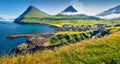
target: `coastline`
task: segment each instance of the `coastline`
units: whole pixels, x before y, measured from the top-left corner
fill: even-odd
[[[57,32],[62,30],[60,29],[61,28],[53,25],[42,23],[29,23],[24,22],[20,23],[16,23],[16,24],[27,25],[44,25],[52,28],[56,28],[55,29]]]
[[[37,33],[37,34],[31,34],[35,36],[28,36],[30,38],[26,40],[25,42],[17,46],[13,50],[15,54],[26,54],[27,52],[32,52],[35,51],[36,49],[43,50],[43,47],[45,50],[46,46],[44,46],[44,43],[45,43],[49,40],[55,35],[55,33],[49,33],[49,34],[45,34],[45,33]],[[40,47],[40,48],[37,48]],[[19,36],[19,35],[18,35]],[[44,47],[45,47],[45,48]]]
[[[7,38],[12,39],[16,38],[20,38],[24,37],[28,38],[26,41],[12,49],[12,50],[14,53],[15,54],[22,54],[20,53],[24,54],[30,50],[36,48],[35,49],[38,47],[43,47],[41,48],[45,47],[46,48],[43,44],[47,41],[53,36],[57,33],[56,32],[60,31],[61,29],[59,27],[47,24],[41,23],[17,23],[15,24],[28,25],[39,25],[37,26],[42,25],[47,26],[51,28],[55,28],[56,31],[52,33],[40,33],[26,34],[11,34],[6,37]],[[37,39],[37,38],[34,40],[31,39],[37,36],[42,36],[41,37],[43,39]],[[27,44],[25,45],[29,47],[25,47],[24,48],[24,44]],[[20,48],[20,46],[23,46],[23,48]],[[20,50],[21,49],[23,50]],[[34,50],[32,50],[32,51],[33,51]],[[38,37],[38,38],[39,38],[39,37]]]

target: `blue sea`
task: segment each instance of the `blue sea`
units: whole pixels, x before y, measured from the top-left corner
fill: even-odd
[[[12,49],[26,41],[28,38],[22,37],[24,38],[16,38],[12,39],[6,38],[8,35],[13,34],[24,34],[39,33],[49,33],[57,31],[54,29],[56,28],[49,27],[45,25],[25,25],[17,24],[12,22],[0,21],[0,55],[7,54],[9,54],[10,53]]]

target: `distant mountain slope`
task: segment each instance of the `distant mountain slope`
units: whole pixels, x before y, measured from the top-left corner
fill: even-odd
[[[70,6],[68,7],[58,14],[59,15],[75,15],[80,13],[72,6]]]
[[[120,5],[117,6],[112,8],[111,8],[103,12],[96,15],[97,16],[104,19],[113,19],[120,18]]]
[[[79,12],[72,6],[67,7],[65,10],[61,11],[63,12]]]
[[[56,17],[60,18],[59,17],[66,19],[96,19],[94,20],[98,19],[97,20],[99,19],[101,19],[93,16],[88,16],[84,14],[79,13],[73,6],[70,6],[68,7],[56,15]]]
[[[13,22],[18,23],[22,21],[29,21],[34,20],[32,21],[37,20],[44,17],[48,17],[49,15],[41,11],[35,7],[33,6],[29,6],[27,10],[21,15],[16,19],[15,20],[15,21]]]
[[[4,19],[0,17],[0,21],[2,19]]]
[[[102,19],[92,16],[88,16],[84,14],[79,14],[75,15],[56,15],[55,18],[66,20],[72,20],[76,19],[87,20],[100,20]]]
[[[4,21],[5,19],[1,17],[0,16],[0,21]]]

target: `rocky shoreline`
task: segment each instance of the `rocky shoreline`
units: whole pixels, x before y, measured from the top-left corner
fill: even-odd
[[[55,28],[56,31],[54,33],[40,33],[26,34],[12,34],[7,36],[6,38],[12,39],[17,38],[27,37],[29,39],[24,42],[22,43],[24,44],[19,45],[12,50],[13,53],[14,51],[14,54],[24,54],[28,52],[30,50],[37,47],[43,47],[43,44],[47,41],[54,35],[55,35],[56,32],[60,31],[62,30],[58,27],[52,25],[40,23],[18,23],[16,24],[27,25],[39,25],[37,26],[42,25],[43,25],[53,28]],[[39,38],[40,36],[40,40]],[[39,36],[39,37],[38,38],[38,36]],[[33,39],[34,38],[36,39]]]
[[[40,51],[47,49],[52,49],[53,51],[54,48],[64,46],[64,44],[60,44],[51,46],[44,46],[44,42],[45,43],[50,40],[50,39],[56,35],[55,33],[46,34],[42,34],[38,33],[40,34],[34,34],[34,36],[30,37],[29,38],[29,39],[22,44],[13,49],[14,53],[17,54],[26,54],[28,52],[32,52],[32,53],[38,50],[42,50]],[[96,38],[102,37],[102,33],[100,32],[98,32],[94,35],[93,35],[91,39]]]
[[[34,37],[36,34],[12,34],[7,36],[7,38],[13,39],[12,38],[20,38],[20,37]],[[38,34],[38,33],[37,33]]]
[[[26,34],[12,35],[8,36],[11,38],[13,38],[17,36],[18,37],[29,37],[29,39],[22,44],[13,49],[14,53],[17,54],[26,54],[28,52],[34,52],[38,50],[53,49],[57,47],[63,46],[65,44],[61,44],[50,46],[44,46],[44,42],[45,43],[50,40],[50,39],[56,35],[56,33],[43,34],[41,33],[37,33],[35,34]],[[91,38],[91,39],[103,37],[104,36],[102,32],[102,30],[99,30],[95,32],[95,33]],[[47,26],[56,28],[57,31],[61,31],[62,30],[58,27],[47,24],[43,24],[33,23],[19,23],[25,25],[25,24],[38,25],[46,25]]]
[[[15,50],[13,50],[15,54],[24,54],[31,51],[31,50],[34,51],[32,49],[36,48],[34,49],[38,48],[36,47],[44,47],[44,43],[48,41],[50,39],[56,34],[54,33],[46,34],[42,33],[41,35],[40,33],[38,34],[39,33],[35,34],[33,35],[35,36],[29,37],[29,39],[22,44],[18,46],[15,48],[13,49]],[[40,48],[42,49],[44,48]]]

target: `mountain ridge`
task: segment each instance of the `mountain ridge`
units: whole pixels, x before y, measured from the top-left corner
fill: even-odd
[[[64,10],[67,11],[67,12],[72,10],[73,14],[71,15],[67,14],[69,15],[64,15],[60,14],[59,16],[59,14],[57,15],[51,16],[53,15],[49,15],[42,11],[33,6],[29,6],[26,11],[17,18],[15,19],[14,23],[40,23],[41,21],[48,20],[65,20],[78,19],[96,19],[94,20],[98,19],[99,19],[99,18],[92,16],[88,16],[84,14],[79,14],[77,10],[76,10],[71,6],[70,6]],[[74,14],[74,12],[76,13],[78,14]]]
[[[69,6],[59,13],[56,15],[75,15],[80,14],[74,7],[70,5],[71,6]]]
[[[65,10],[61,11],[63,12],[79,12],[72,6],[67,7]]]
[[[116,6],[107,10],[96,15],[98,17],[105,19],[113,19],[120,18],[120,5],[119,5],[117,6]]]
[[[17,19],[16,18],[14,22],[16,23],[20,23],[18,22],[25,18],[32,18],[30,19],[34,18],[32,19],[37,18],[41,18],[49,16],[48,14],[40,10],[33,6],[30,6],[26,9],[28,10],[24,10],[26,11],[22,13],[24,14],[21,14]]]

